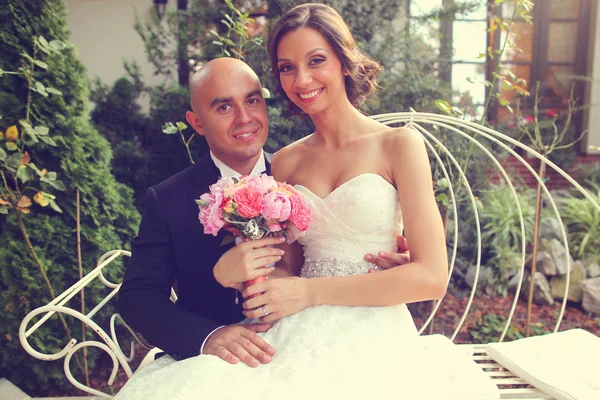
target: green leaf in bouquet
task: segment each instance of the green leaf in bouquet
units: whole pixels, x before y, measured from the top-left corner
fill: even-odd
[[[221,246],[225,246],[234,242],[235,242],[235,236],[231,235],[226,235],[223,239],[220,245]]]
[[[177,129],[181,131],[182,131],[186,129],[187,129],[187,125],[184,123],[180,121],[179,120],[176,124]]]
[[[5,161],[7,159],[8,155],[1,147],[0,149],[0,161]]]
[[[17,150],[18,147],[16,143],[12,142],[7,142],[6,145],[7,150],[12,151],[10,152]]]
[[[195,203],[201,207],[205,207],[207,203],[204,201],[199,199],[195,199]]]

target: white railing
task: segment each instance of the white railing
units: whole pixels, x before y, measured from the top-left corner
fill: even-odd
[[[119,367],[123,368],[128,378],[132,376],[133,372],[130,363],[134,357],[134,342],[131,342],[130,355],[126,356],[119,346],[115,328],[117,320],[123,322],[117,313],[110,318],[110,335],[102,329],[100,325],[92,319],[102,307],[108,303],[118,292],[120,285],[107,280],[101,271],[120,256],[130,256],[129,252],[121,250],[114,250],[103,255],[98,262],[96,268],[48,304],[31,311],[24,319],[20,327],[19,336],[24,349],[31,355],[41,360],[52,361],[64,358],[64,368],[67,379],[76,387],[86,392],[108,399],[113,398],[107,394],[86,386],[74,378],[70,370],[70,361],[74,353],[84,347],[97,347],[109,354],[113,363],[113,369],[107,384],[113,385]],[[466,190],[475,220],[475,229],[477,236],[477,260],[475,277],[467,305],[451,337],[454,341],[465,320],[471,307],[476,292],[481,264],[481,227],[475,199],[466,175],[459,163],[446,147],[443,142],[425,127],[442,128],[461,137],[471,143],[489,157],[510,189],[520,216],[521,242],[521,265],[519,271],[519,282],[505,326],[499,341],[503,340],[514,315],[525,271],[526,255],[525,225],[516,191],[504,167],[488,149],[477,140],[483,138],[499,146],[525,166],[541,185],[554,214],[560,222],[562,240],[566,250],[566,263],[570,272],[570,256],[567,236],[556,204],[542,180],[536,172],[513,148],[519,148],[536,158],[542,160],[564,178],[600,211],[600,205],[574,180],[560,168],[537,152],[508,136],[496,131],[471,122],[448,116],[425,113],[410,112],[377,115],[372,118],[387,124],[403,124],[422,133],[428,148],[438,162],[445,178],[451,183],[449,169],[457,171]],[[87,340],[78,344],[76,339],[71,339],[62,350],[54,354],[44,354],[37,351],[29,344],[28,339],[41,325],[57,312],[69,315],[83,322],[97,334],[102,341]],[[95,279],[99,279],[111,292],[88,313],[84,314],[67,306],[68,302]],[[453,245],[450,257],[450,276],[452,275],[457,254],[459,228],[458,224],[459,216],[453,218],[454,231]],[[569,286],[569,274],[567,272],[565,290],[559,315],[553,331],[558,330],[564,314]],[[431,322],[444,299],[437,301],[433,310],[420,329],[421,333]],[[486,359],[487,355],[482,355],[480,346],[472,345],[473,358],[477,361]],[[450,186],[449,191],[453,212],[458,212],[454,188]],[[138,342],[145,345],[136,334],[123,323]],[[451,165],[444,165],[441,155],[447,155]],[[506,391],[507,396],[512,396],[512,390],[520,391],[509,387]],[[495,371],[498,375],[510,377],[508,373]],[[176,301],[176,292],[172,291],[171,300]],[[42,317],[33,324],[33,321],[38,315]]]

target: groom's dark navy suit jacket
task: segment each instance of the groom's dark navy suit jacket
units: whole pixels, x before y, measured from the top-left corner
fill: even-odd
[[[126,323],[145,337],[151,344],[160,348],[177,360],[197,356],[205,338],[217,327],[238,322],[244,319],[241,306],[235,304],[235,290],[222,287],[213,276],[213,268],[223,253],[230,249],[232,245],[220,246],[226,233],[221,233],[216,237],[204,233],[198,218],[198,207],[194,200],[204,193],[220,178],[220,173],[208,153],[199,162],[162,182],[148,189],[145,195],[145,206],[138,235],[132,243],[132,256],[128,263],[119,297],[119,311]],[[178,300],[175,305],[169,300],[171,287],[176,278],[178,289]],[[266,162],[268,174],[270,165]]]

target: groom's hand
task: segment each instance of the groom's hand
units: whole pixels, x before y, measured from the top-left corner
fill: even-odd
[[[369,254],[365,255],[365,260],[374,264],[384,269],[387,269],[401,265],[406,264],[410,262],[410,254],[406,238],[399,234],[396,239],[398,249],[396,253],[381,251],[377,254]]]
[[[234,288],[239,290],[243,290],[245,281],[269,274],[275,269],[273,267],[263,268],[266,265],[279,261],[283,254],[283,250],[273,247],[268,246],[280,244],[285,240],[280,237],[270,237],[251,241],[243,242],[232,248],[223,254],[213,269],[213,274],[216,280],[224,287]]]
[[[204,346],[203,354],[209,354],[214,355],[231,364],[236,364],[240,361],[251,367],[258,367],[261,363],[264,364],[271,362],[271,358],[275,353],[275,349],[262,339],[257,333],[267,331],[271,328],[271,324],[263,323],[258,324],[242,325],[234,324],[219,329],[210,335]]]

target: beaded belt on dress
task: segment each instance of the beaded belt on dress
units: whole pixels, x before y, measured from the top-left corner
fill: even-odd
[[[315,259],[305,258],[305,261],[300,273],[300,277],[308,278],[323,277],[342,276],[359,275],[367,273],[372,268],[380,270],[380,268],[373,264],[365,261],[353,261],[335,258]]]

